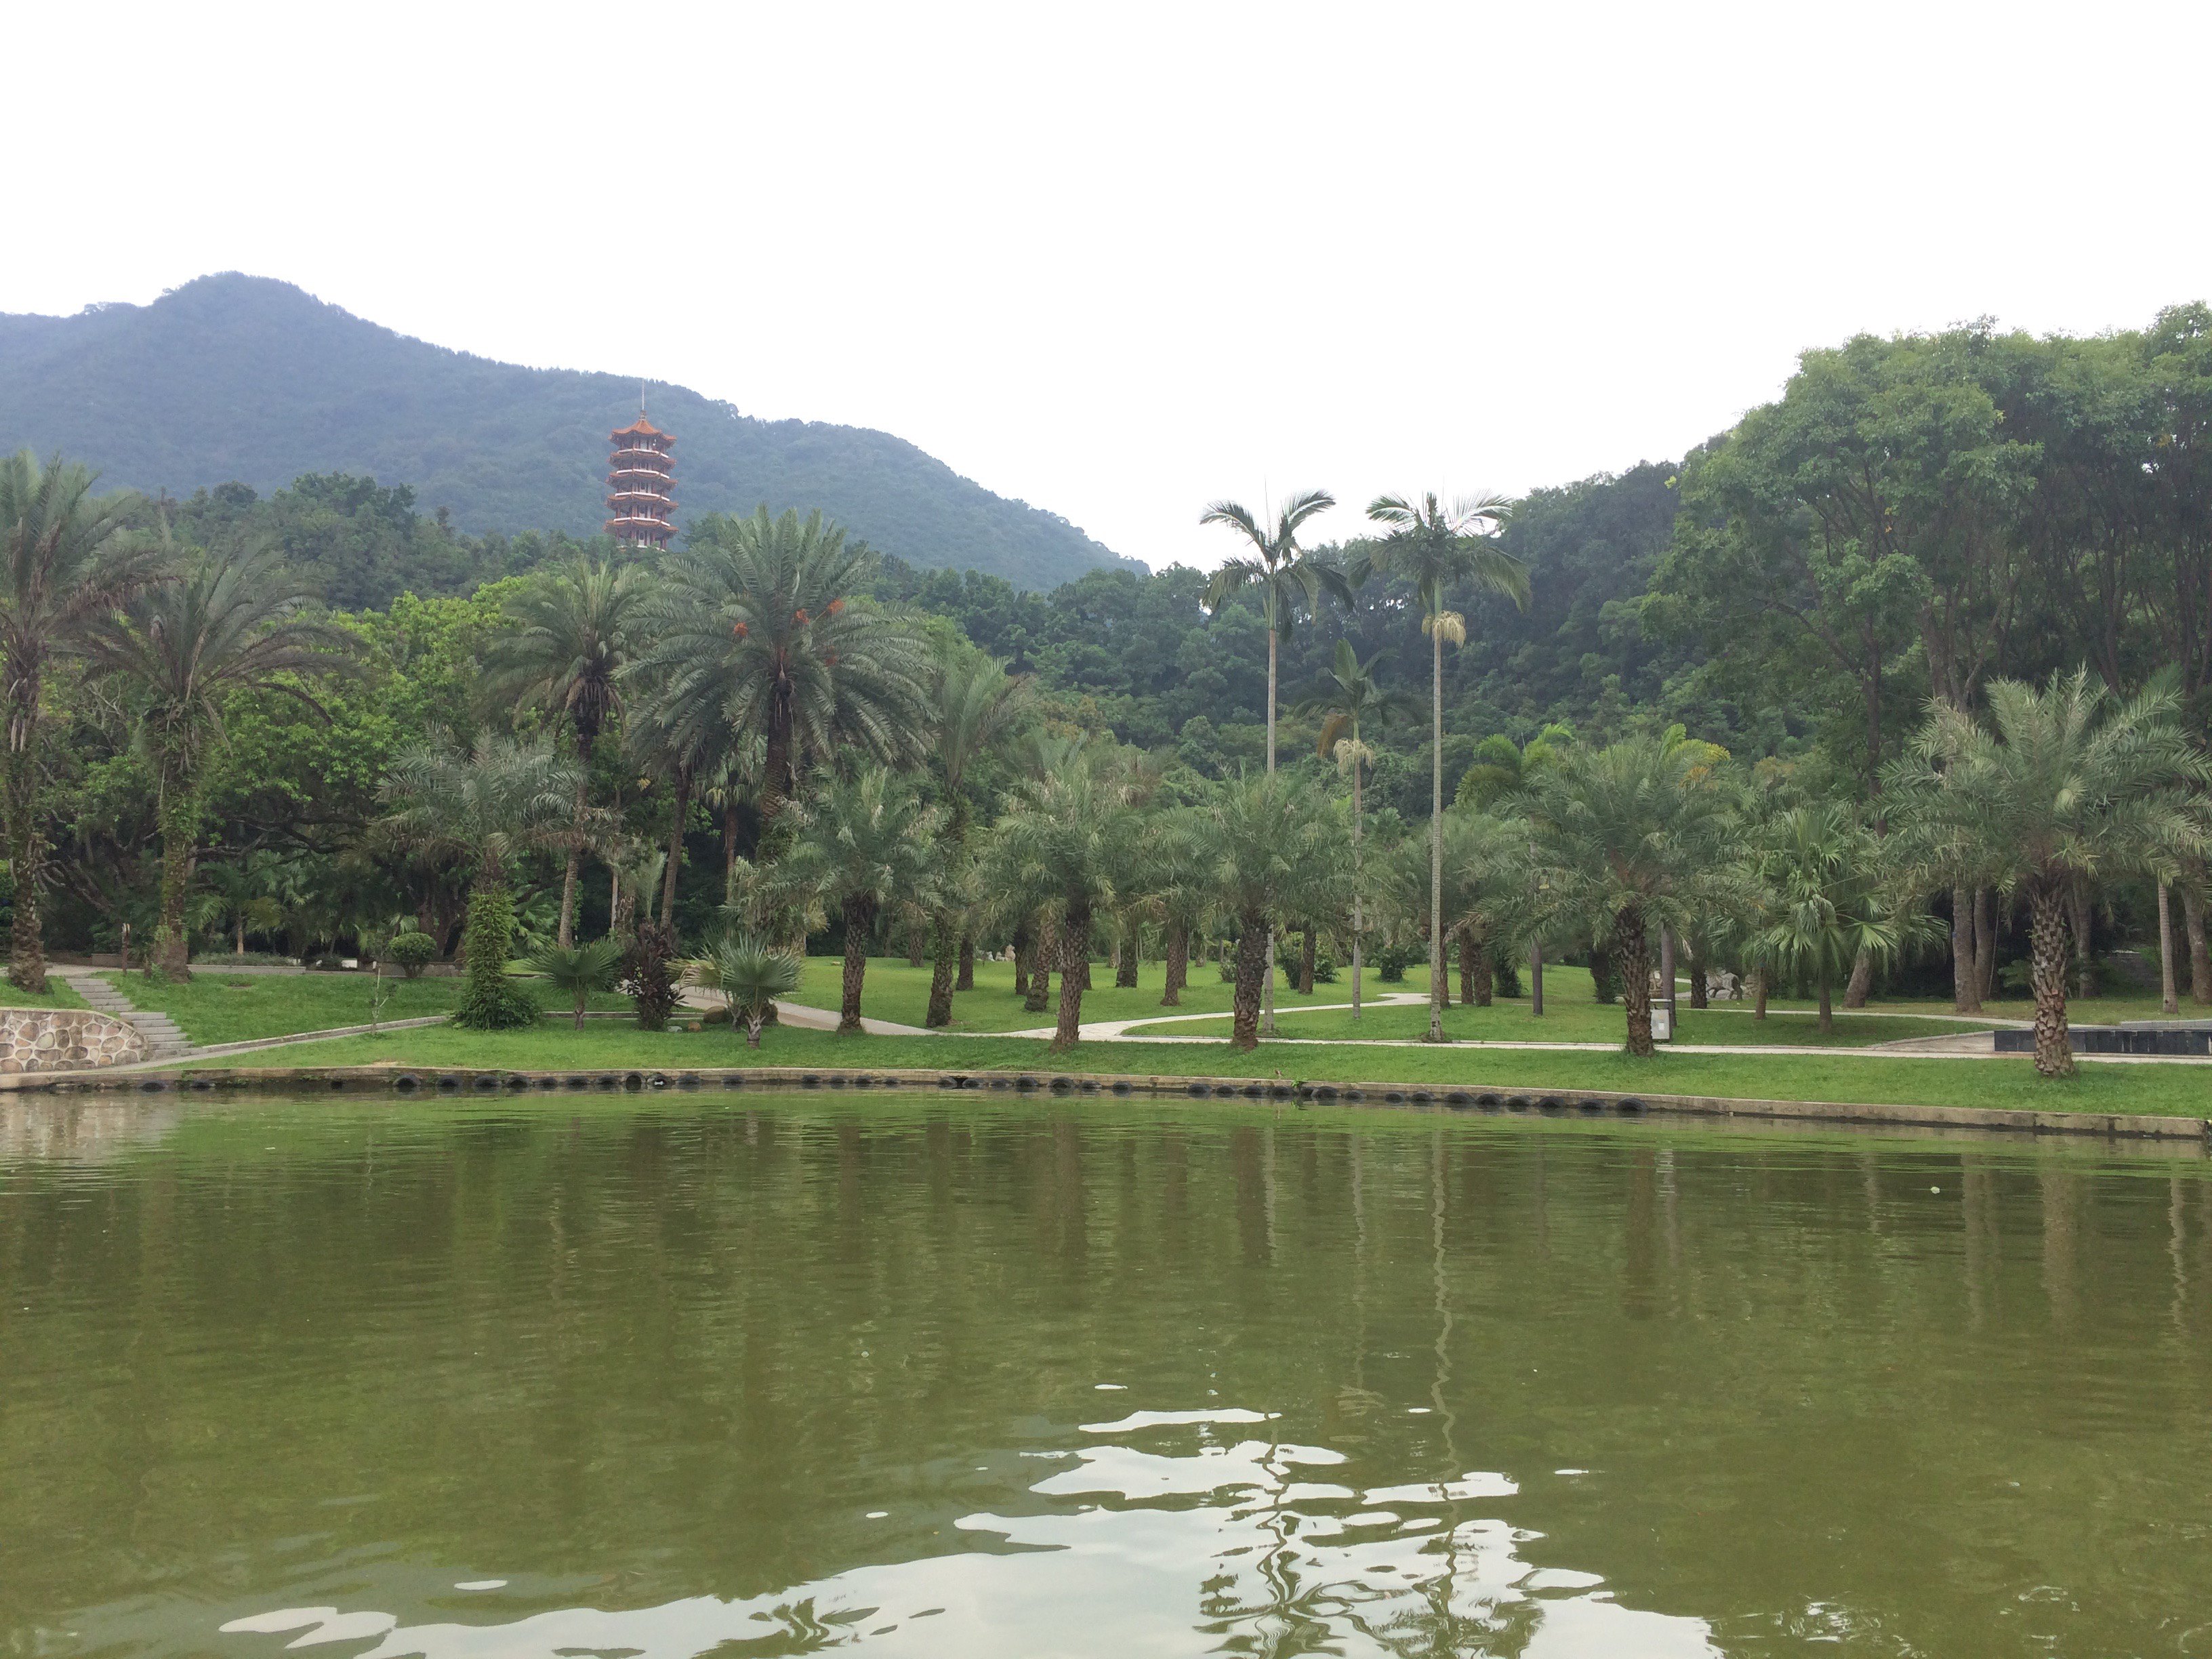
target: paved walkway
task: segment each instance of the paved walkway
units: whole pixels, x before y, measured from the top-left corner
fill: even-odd
[[[91,969],[70,968],[52,969],[91,1009],[116,1017],[136,1027],[146,1039],[149,1062],[161,1062],[186,1057],[194,1051],[181,1030],[167,1014],[139,1012],[114,982]]]

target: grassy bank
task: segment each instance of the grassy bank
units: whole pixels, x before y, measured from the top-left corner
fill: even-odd
[[[197,969],[190,981],[179,983],[137,974],[106,976],[137,1009],[169,1014],[192,1044],[205,1045],[244,1042],[370,1023],[374,978],[360,973],[227,974],[218,968]],[[463,983],[458,977],[441,976],[412,980],[387,977],[381,982],[388,998],[380,1017],[386,1021],[443,1015],[453,1011]],[[595,1008],[628,1011],[628,1000],[608,994],[591,999]],[[537,994],[550,1012],[568,1006],[557,994],[541,988]]]
[[[50,973],[46,993],[25,992],[0,977],[0,1007],[79,1008],[86,1006],[64,981]]]
[[[1079,1072],[1219,1076],[1699,1094],[1756,1098],[2212,1115],[2212,1067],[2086,1064],[2076,1079],[2057,1083],[2038,1078],[2027,1059],[1935,1060],[1849,1055],[1704,1055],[1667,1054],[1641,1063],[1620,1054],[1488,1049],[1470,1046],[1382,1048],[1272,1042],[1247,1055],[1219,1044],[1085,1042],[1056,1057],[1037,1041],[1000,1036],[851,1037],[789,1029],[770,1031],[758,1052],[726,1030],[646,1033],[615,1022],[598,1022],[580,1031],[550,1019],[528,1032],[481,1034],[439,1026],[290,1046],[205,1064],[278,1066],[370,1064],[551,1070],[637,1067],[677,1069],[748,1064]]]

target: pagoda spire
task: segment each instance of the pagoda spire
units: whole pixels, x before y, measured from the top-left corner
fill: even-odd
[[[672,435],[652,426],[644,413],[644,388],[641,386],[639,418],[629,426],[612,432],[606,505],[611,514],[603,530],[620,541],[636,547],[664,548],[675,532]]]

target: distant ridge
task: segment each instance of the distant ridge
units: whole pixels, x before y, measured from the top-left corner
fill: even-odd
[[[266,494],[304,473],[344,471],[412,486],[423,512],[448,507],[455,529],[471,533],[546,529],[593,535],[602,524],[606,434],[636,415],[638,377],[520,368],[428,344],[366,321],[280,281],[231,273],[196,279],[147,306],[101,305],[70,318],[0,313],[0,453],[27,447],[88,461],[112,485],[181,495],[235,478]],[[680,521],[705,512],[817,507],[876,547],[920,566],[986,570],[1026,588],[1044,588],[1124,561],[1060,516],[991,493],[903,440],[878,431],[821,422],[758,420],[681,387],[654,385],[649,397],[653,422],[676,434]]]

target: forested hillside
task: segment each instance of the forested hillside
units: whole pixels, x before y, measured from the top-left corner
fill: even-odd
[[[63,453],[93,465],[110,484],[181,496],[235,480],[265,495],[304,475],[346,473],[411,489],[415,500],[467,535],[543,531],[588,536],[600,526],[607,433],[635,415],[639,386],[633,378],[501,364],[405,337],[315,300],[289,283],[231,274],[199,278],[144,307],[107,305],[70,318],[0,315],[0,452]],[[992,494],[904,441],[884,433],[822,422],[760,420],[678,386],[652,388],[653,419],[677,434],[681,514],[817,506],[876,546],[920,566],[984,569],[1023,587],[1048,588],[1117,557],[1060,516]]]

